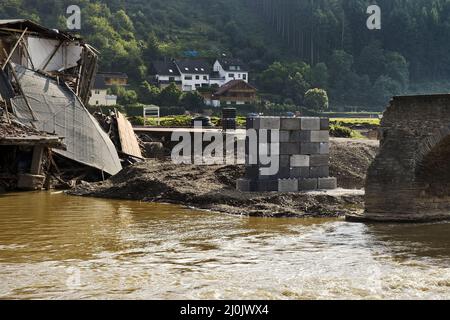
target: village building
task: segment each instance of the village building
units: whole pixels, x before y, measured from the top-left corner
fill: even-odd
[[[114,86],[127,86],[128,82],[128,77],[125,73],[111,72],[106,73],[97,73],[93,87],[91,91],[91,96],[89,100],[89,105],[94,106],[113,106],[117,104],[117,96],[109,94],[108,91]]]
[[[221,86],[233,80],[241,80],[248,83],[248,77],[249,75],[248,68],[241,60],[237,59],[231,59],[225,58],[216,60],[213,66],[213,72],[215,76],[217,76],[218,81],[217,84]]]
[[[196,90],[202,87],[206,87],[210,85],[209,78],[211,71],[211,67],[209,63],[205,60],[199,59],[185,59],[183,60],[175,60],[174,63],[177,67],[182,79],[182,91],[187,92]]]
[[[221,87],[233,80],[241,80],[248,83],[249,75],[247,66],[238,59],[217,59],[212,66],[205,59],[181,59],[183,60],[160,61],[156,61],[152,63],[151,71],[153,75],[153,82],[160,88],[166,88],[170,83],[175,83],[179,89],[185,92],[195,91],[200,88],[211,87]]]
[[[151,70],[155,77],[155,81],[161,89],[163,89],[168,86],[172,83],[175,83],[178,88],[182,91],[182,80],[181,75],[176,64],[172,61],[156,61],[152,63],[152,68]]]
[[[210,92],[204,92],[200,94],[205,98],[205,103],[210,106],[216,107],[234,105],[238,105],[251,104],[256,102],[257,98],[257,89],[243,80],[232,80],[222,86],[212,93]]]

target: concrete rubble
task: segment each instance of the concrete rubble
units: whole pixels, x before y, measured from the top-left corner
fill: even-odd
[[[64,145],[63,149],[50,144],[45,145],[49,152],[42,152],[39,171],[43,173],[44,169],[52,172],[55,179],[68,187],[82,179],[93,181],[102,180],[123,170],[121,161],[127,162],[130,157],[140,158],[140,151],[136,152],[137,139],[127,120],[121,114],[116,124],[120,146],[115,146],[108,133],[104,131],[96,119],[88,112],[86,105],[89,100],[96,72],[99,52],[80,38],[69,33],[44,27],[28,20],[0,20],[0,101],[1,119],[0,126],[5,128],[13,123],[21,125],[35,131],[35,136],[55,135]],[[10,133],[0,129],[0,139],[9,143],[8,148],[0,145],[0,156],[4,158],[16,156],[17,149],[11,149]],[[40,189],[43,184],[30,181],[26,189]],[[32,139],[28,139],[28,149],[36,147]],[[0,166],[0,174],[10,170]],[[22,143],[14,146],[22,149],[27,148]],[[52,165],[45,166],[46,161]],[[17,182],[11,185],[20,186]],[[19,175],[16,168],[15,176]]]

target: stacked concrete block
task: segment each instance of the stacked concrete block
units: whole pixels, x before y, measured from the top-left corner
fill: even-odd
[[[314,117],[291,118],[283,117],[256,117],[247,119],[247,130],[256,130],[257,146],[250,147],[248,140],[246,147],[246,174],[244,179],[240,179],[237,184],[237,189],[246,192],[299,192],[322,189],[335,189],[337,185],[336,179],[329,177],[329,119]],[[278,170],[269,174],[262,173],[270,166],[261,155],[262,151],[278,160]],[[258,155],[249,156],[250,150],[258,150]],[[250,163],[249,159],[253,159],[257,163]],[[276,135],[279,139],[273,139],[272,134]]]

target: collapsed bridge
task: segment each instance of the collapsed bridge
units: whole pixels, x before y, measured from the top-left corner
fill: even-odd
[[[381,140],[379,153],[369,169],[366,183],[365,212],[361,217],[348,217],[348,220],[396,222],[423,222],[450,219],[450,94],[436,95],[394,97],[384,114],[381,126]]]

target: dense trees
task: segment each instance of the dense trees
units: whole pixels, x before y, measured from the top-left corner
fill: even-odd
[[[411,92],[444,91],[449,89],[435,84],[449,83],[450,70],[450,0],[221,0],[77,0],[82,10],[82,35],[102,52],[101,70],[126,72],[130,77],[132,92],[121,92],[124,101],[137,100],[144,103],[153,103],[166,94],[148,84],[150,80],[148,71],[152,60],[168,57],[178,57],[190,52],[206,58],[213,58],[223,54],[243,59],[251,68],[251,79],[267,97],[281,103],[305,104],[305,92],[312,88],[319,88],[328,91],[331,106],[340,105],[382,109],[391,95]],[[65,29],[65,14],[67,6],[74,3],[70,0],[2,0],[0,7],[0,18],[30,18],[51,27]],[[382,30],[367,30],[366,23],[368,5],[377,3],[382,9]],[[198,97],[185,98],[184,104],[195,104]]]
[[[331,100],[335,103],[381,107],[392,94],[400,94],[408,91],[410,82],[426,82],[449,79],[450,75],[450,41],[450,0],[379,0],[375,1],[359,0],[246,0],[250,5],[262,16],[280,36],[285,44],[295,52],[299,59],[311,65],[324,62],[328,69],[330,93]],[[375,3],[381,7],[382,15],[382,28],[376,32],[366,29],[366,10],[368,6]],[[326,87],[325,83],[317,86]]]

